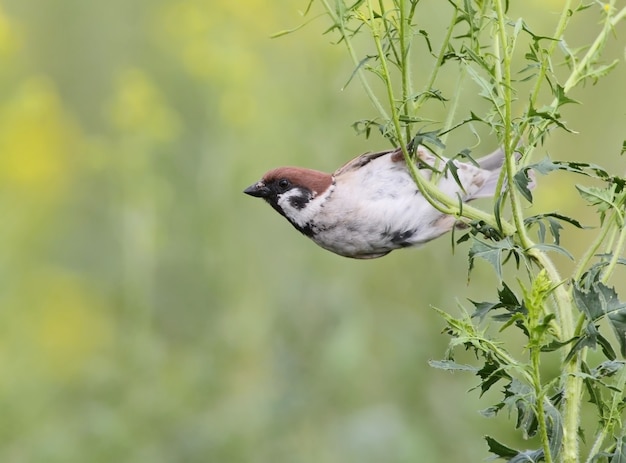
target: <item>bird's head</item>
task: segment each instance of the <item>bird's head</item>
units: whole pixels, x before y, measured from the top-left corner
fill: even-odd
[[[246,194],[264,199],[278,212],[290,221],[298,229],[307,235],[310,231],[311,223],[315,220],[315,216],[330,192],[333,184],[333,178],[330,174],[314,170],[295,167],[281,167],[267,172],[262,179],[244,190]]]

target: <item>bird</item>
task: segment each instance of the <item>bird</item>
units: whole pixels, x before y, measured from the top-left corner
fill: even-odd
[[[411,175],[401,148],[363,154],[351,160],[331,174],[301,167],[281,167],[268,171],[261,179],[244,190],[245,194],[263,199],[303,234],[325,249],[341,256],[358,259],[370,259],[382,257],[397,249],[420,246],[441,236],[460,224],[456,217],[442,213],[430,204],[420,191]],[[428,180],[432,178],[433,172],[451,162],[455,168],[442,170],[435,185],[450,197],[457,197],[464,203],[480,198],[494,197],[505,159],[505,154],[501,148],[477,160],[477,165],[435,156],[428,148],[421,144],[414,147],[409,145],[418,174]]]

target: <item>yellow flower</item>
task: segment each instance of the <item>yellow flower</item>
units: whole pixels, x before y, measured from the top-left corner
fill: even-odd
[[[28,79],[21,83],[14,95],[0,109],[0,182],[13,193],[20,195],[26,194],[46,201],[55,197],[64,190],[71,169],[71,153],[80,139],[77,129],[65,112],[54,88],[50,81],[44,78],[35,77]]]

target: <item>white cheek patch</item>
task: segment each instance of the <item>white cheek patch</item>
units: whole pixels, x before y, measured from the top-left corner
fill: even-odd
[[[281,208],[286,216],[294,223],[302,227],[313,222],[323,206],[323,204],[330,194],[333,188],[329,188],[325,193],[320,196],[311,196],[308,190],[304,190],[300,188],[294,188],[278,196],[277,203]]]

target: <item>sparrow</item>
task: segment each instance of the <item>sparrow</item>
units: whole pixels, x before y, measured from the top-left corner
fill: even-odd
[[[245,189],[244,193],[254,197],[262,198],[284,217],[299,231],[323,248],[341,256],[360,259],[380,258],[397,249],[419,246],[443,235],[457,225],[457,218],[442,213],[433,207],[420,192],[411,176],[401,149],[397,149],[363,154],[350,161],[331,174],[299,167],[281,167],[268,171],[261,180]],[[458,182],[448,168],[438,179],[437,187],[451,197],[459,197],[464,203],[475,199],[494,196],[505,157],[502,148],[476,161],[479,166],[454,160]],[[429,181],[437,166],[444,166],[448,159],[439,156],[439,163],[434,154],[423,145],[415,147],[415,162],[419,174]]]

